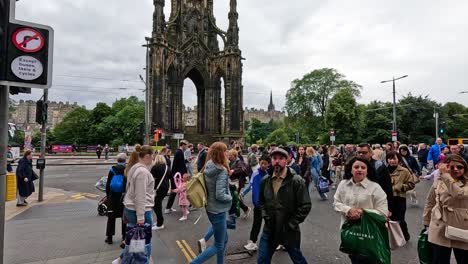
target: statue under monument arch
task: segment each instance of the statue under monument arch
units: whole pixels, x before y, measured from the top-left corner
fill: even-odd
[[[208,143],[219,140],[243,140],[243,98],[241,50],[239,48],[239,34],[237,4],[237,0],[230,0],[229,23],[228,31],[224,31],[216,26],[216,22],[213,11],[213,0],[171,0],[171,13],[169,18],[166,22],[164,11],[165,0],[154,0],[153,29],[152,35],[149,45],[149,77],[150,119],[157,128],[162,129],[169,138],[174,133],[186,133],[186,139],[194,142],[199,141],[204,141]],[[183,89],[184,81],[188,77],[196,86],[197,102],[197,128],[195,133],[186,131],[182,122],[183,106]],[[221,100],[221,92],[224,87],[225,91],[224,106]],[[223,41],[224,49],[220,50],[219,46],[218,37]],[[221,78],[224,84],[222,88]]]

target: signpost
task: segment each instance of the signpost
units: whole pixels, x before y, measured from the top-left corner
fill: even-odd
[[[334,145],[335,139],[335,133],[334,129],[331,129],[330,132],[330,140],[332,145]]]
[[[8,23],[4,25],[6,41],[1,51],[0,68],[0,85],[47,89],[51,87],[52,81],[53,45],[54,33],[53,29],[49,26],[23,21],[15,20],[15,0],[10,0],[8,12],[9,18]]]
[[[392,140],[393,142],[397,141],[397,132],[396,131],[392,131]]]
[[[44,97],[44,101],[47,102],[47,89],[51,87],[52,81],[52,70],[53,48],[54,30],[49,26],[16,20],[15,15],[16,0],[0,0],[0,264],[4,264],[4,235],[5,213],[5,190],[6,168],[6,146],[8,142],[8,118],[9,96],[10,86],[14,86],[22,88],[38,88],[45,89]],[[43,158],[45,153],[45,129],[46,119],[42,124],[42,143],[41,150]],[[43,169],[41,169],[39,188],[39,201],[42,201],[43,181]]]
[[[179,147],[180,141],[180,140],[184,139],[184,134],[180,133],[174,133],[172,137],[174,138],[172,139],[177,139],[177,148]]]

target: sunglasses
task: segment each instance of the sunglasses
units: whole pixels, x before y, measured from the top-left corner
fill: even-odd
[[[453,170],[455,169],[460,170],[464,169],[464,167],[465,166],[461,165],[452,166],[454,165],[450,166],[450,169]]]

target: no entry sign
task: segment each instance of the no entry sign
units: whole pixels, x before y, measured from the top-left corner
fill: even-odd
[[[41,33],[35,29],[29,28],[20,28],[13,33],[12,37],[12,41],[16,48],[20,50],[25,52],[32,53],[40,51],[44,46],[45,40]]]

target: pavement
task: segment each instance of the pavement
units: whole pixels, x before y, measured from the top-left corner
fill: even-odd
[[[94,183],[107,172],[109,166],[95,165],[75,165],[77,166],[50,167],[46,169],[44,202],[40,203],[36,202],[37,192],[27,200],[31,203],[28,207],[16,207],[15,200],[6,204],[5,263],[11,264],[92,263],[109,263],[119,255],[120,251],[119,245],[120,231],[116,230],[113,245],[104,244],[105,234],[106,218],[97,215],[97,203],[103,194],[94,188]],[[349,263],[348,257],[338,250],[340,241],[339,232],[340,217],[333,209],[333,190],[328,201],[320,202],[316,192],[312,193],[312,211],[301,226],[302,236],[302,250],[309,263]],[[182,222],[178,221],[182,213],[176,212],[165,216],[165,229],[153,232],[152,251],[154,263],[188,263],[198,254],[196,241],[203,236],[209,225],[206,215],[202,210],[191,211],[188,221]],[[415,207],[408,204],[407,220],[411,236],[410,242],[402,248],[392,252],[392,263],[403,264],[417,264],[417,236],[422,227],[421,220],[426,193],[431,183],[424,181],[416,186],[421,204]],[[246,252],[243,247],[248,238],[252,221],[252,216],[246,219],[239,217],[236,231],[230,230],[226,263],[237,263],[250,264],[256,263],[256,253]],[[287,253],[282,251],[275,253],[272,264],[291,263]],[[206,263],[215,263],[214,257]],[[246,196],[246,201],[250,201],[250,196]]]

